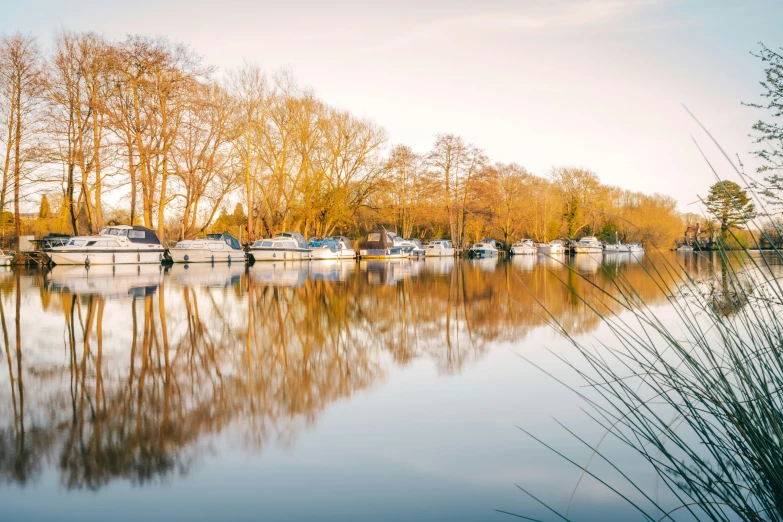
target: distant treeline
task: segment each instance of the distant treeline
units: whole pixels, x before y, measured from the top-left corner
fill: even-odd
[[[0,207],[9,212],[0,225],[10,220],[18,236],[22,231],[20,205],[41,202],[38,217],[24,221],[29,232],[94,233],[110,221],[141,224],[157,230],[161,238],[190,238],[219,227],[241,224],[245,238],[266,237],[284,230],[297,230],[310,237],[338,233],[356,237],[380,225],[407,237],[450,237],[459,246],[487,235],[506,241],[528,236],[539,241],[590,234],[667,245],[683,232],[683,220],[672,197],[636,193],[601,184],[596,174],[583,168],[555,168],[547,179],[533,175],[517,164],[492,163],[481,149],[452,134],[437,135],[430,151],[417,152],[406,146],[390,144],[382,127],[323,102],[284,71],[268,74],[252,63],[220,75],[190,48],[163,38],[132,36],[121,42],[109,41],[96,33],[56,33],[51,51],[44,53],[34,37],[16,34],[0,38]]]

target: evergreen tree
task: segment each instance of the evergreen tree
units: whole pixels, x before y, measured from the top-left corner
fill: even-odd
[[[715,217],[720,227],[721,236],[725,242],[731,229],[742,228],[755,214],[755,209],[746,192],[736,183],[729,181],[719,181],[710,187],[705,203],[708,212]]]
[[[39,211],[39,218],[45,219],[49,217],[51,213],[51,210],[47,195],[42,195]]]

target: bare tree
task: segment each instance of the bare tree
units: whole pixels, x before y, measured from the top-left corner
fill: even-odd
[[[14,219],[15,235],[21,235],[20,210],[20,191],[22,180],[30,171],[33,166],[37,150],[35,141],[37,129],[40,119],[40,108],[44,82],[41,52],[35,37],[16,34],[0,37],[0,96],[3,100],[2,104],[5,108],[6,149],[3,163],[2,182],[0,189],[0,211],[4,210],[9,184],[13,189]]]

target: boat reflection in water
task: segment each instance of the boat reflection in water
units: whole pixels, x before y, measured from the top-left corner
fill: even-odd
[[[511,261],[514,267],[522,271],[531,271],[535,269],[537,262],[537,255],[515,255],[511,257]]]
[[[443,257],[437,256],[426,257],[423,272],[433,274],[445,275],[449,274],[453,271],[455,262],[461,262],[459,260],[455,261],[454,256]]]
[[[249,277],[256,283],[268,286],[295,287],[303,285],[307,278],[309,262],[305,261],[266,261],[268,262],[253,264],[248,270]]]
[[[360,271],[366,274],[366,280],[372,285],[394,285],[405,279],[417,276],[422,272],[425,265],[423,261],[408,259],[391,259],[387,260],[363,260],[359,262]]]
[[[341,282],[347,281],[356,269],[357,264],[353,259],[339,260],[341,259],[330,260],[325,259],[321,260],[314,260],[306,265],[310,279],[322,281]]]
[[[97,265],[93,266],[77,265],[54,266],[45,276],[45,286],[48,291],[54,293],[66,293],[78,295],[100,295],[105,298],[115,298],[132,296],[139,297],[154,293],[163,281],[165,268],[161,265],[143,264],[133,265]]]
[[[499,260],[498,255],[486,257],[475,257],[470,260],[470,264],[475,267],[477,267],[483,272],[494,272],[498,266]]]
[[[593,285],[614,293],[613,277],[622,276],[647,305],[666,304],[666,297],[644,269],[656,254],[651,252],[639,262],[583,267],[591,256],[534,259],[534,265],[495,259],[444,259],[348,262],[273,261],[252,265],[174,266],[167,270],[152,265],[56,267],[49,273],[13,271],[0,285],[0,339],[6,339],[0,370],[0,481],[36,491],[4,497],[3,508],[17,514],[31,508],[29,493],[57,500],[63,519],[78,519],[85,503],[94,504],[93,518],[139,520],[142,500],[162,486],[202,508],[205,484],[211,487],[208,502],[230,512],[212,518],[237,518],[231,509],[282,512],[291,508],[291,496],[257,498],[252,487],[281,479],[280,468],[301,486],[296,496],[326,491],[346,504],[344,487],[366,481],[368,470],[341,466],[367,451],[369,472],[385,473],[402,483],[421,479],[419,466],[399,467],[397,455],[407,456],[412,447],[443,448],[444,436],[452,437],[457,453],[486,449],[486,437],[454,429],[453,419],[477,418],[489,438],[506,435],[509,426],[487,402],[498,405],[511,400],[524,368],[505,370],[510,346],[534,349],[524,339],[547,342],[549,316],[573,335],[596,333],[601,323],[589,304],[620,312],[623,305],[595,294]],[[119,512],[103,490],[118,481],[144,487],[122,488],[133,499],[127,512]],[[411,393],[429,392],[439,408],[422,422],[406,421],[428,412],[414,407]],[[340,471],[339,487],[322,480],[308,487],[314,468]],[[453,487],[454,475],[437,473],[425,485],[426,492]],[[236,485],[236,468],[251,487],[241,503],[225,491]],[[439,470],[458,460],[452,453],[426,453]],[[707,278],[714,264],[693,259],[685,269]],[[543,415],[519,393],[518,415]],[[461,463],[460,476],[473,477],[482,471]],[[379,442],[369,435],[394,428],[394,435]],[[373,510],[392,509],[383,497]],[[439,503],[435,521],[450,504]],[[542,302],[550,315],[534,313]],[[541,390],[541,396],[556,396],[552,389]],[[389,465],[388,448],[397,452]],[[306,430],[306,444],[297,443]],[[485,397],[474,401],[478,389]]]
[[[242,277],[246,269],[245,263],[227,263],[225,266],[220,264],[215,265],[204,263],[186,264],[176,263],[168,267],[166,272],[171,279],[181,285],[186,286],[221,287],[230,287],[239,284]]]

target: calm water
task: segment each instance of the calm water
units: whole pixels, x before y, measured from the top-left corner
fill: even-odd
[[[520,354],[559,376],[570,375],[552,353],[579,357],[545,322],[555,320],[582,339],[608,339],[608,330],[566,284],[590,298],[621,274],[664,319],[670,315],[665,297],[644,270],[652,255],[563,258],[578,274],[543,256],[499,260],[437,260],[394,262],[330,262],[258,264],[254,266],[180,266],[57,267],[50,272],[8,271],[0,274],[3,361],[0,365],[0,502],[3,520],[511,520],[494,508],[538,517],[547,515],[513,484],[517,483],[564,510],[580,472],[542,448],[515,427],[520,425],[585,463],[590,453],[563,433],[552,418],[564,422],[595,443],[603,433],[582,413],[576,396],[521,358]],[[619,520],[640,519],[601,486],[586,480],[577,492],[570,514],[581,520]],[[710,274],[710,262],[701,257],[674,258],[693,274]],[[629,466],[654,494],[658,482],[629,459]]]

